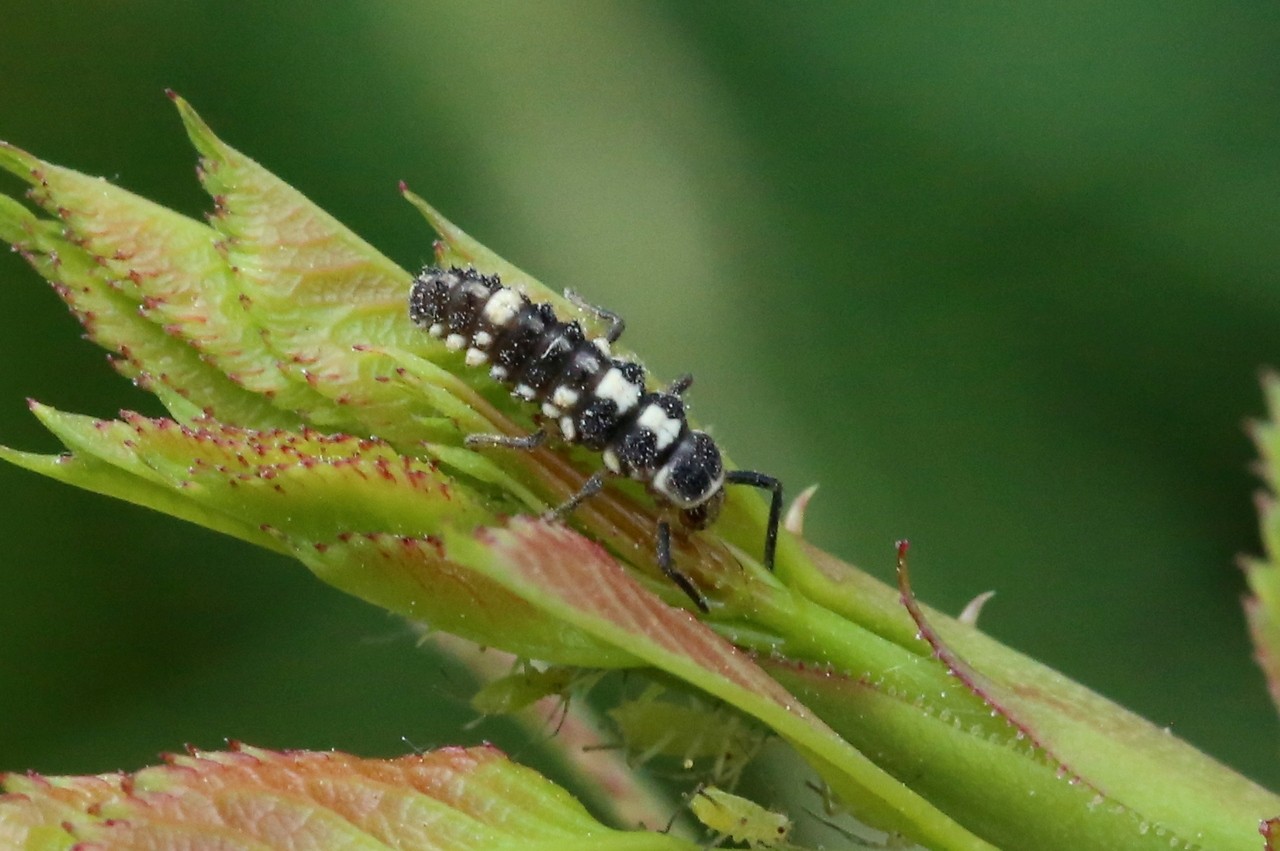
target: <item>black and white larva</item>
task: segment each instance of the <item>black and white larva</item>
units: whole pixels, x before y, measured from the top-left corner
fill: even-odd
[[[590,338],[578,322],[559,320],[550,304],[532,302],[525,294],[503,285],[497,275],[483,275],[473,269],[427,267],[413,282],[408,305],[411,320],[454,351],[465,350],[465,363],[476,368],[489,363],[491,377],[512,387],[512,395],[540,406],[542,428],[528,436],[473,435],[466,438],[469,445],[495,445],[527,449],[540,445],[552,430],[566,441],[601,452],[604,465],[554,514],[563,515],[600,490],[609,476],[625,476],[643,482],[659,503],[676,509],[684,526],[701,530],[714,522],[724,500],[724,484],[744,484],[773,492],[764,550],[764,565],[773,568],[783,490],[779,480],[755,471],[724,470],[721,453],[709,434],[689,427],[681,397],[693,380],[685,375],[660,392],[647,391],[643,366],[611,354],[611,346],[622,334],[625,322],[612,312],[589,305],[568,291],[565,298],[609,324],[605,335]],[[657,529],[657,561],[663,573],[678,585],[703,612],[709,609],[699,590],[672,564],[669,522],[662,518]]]

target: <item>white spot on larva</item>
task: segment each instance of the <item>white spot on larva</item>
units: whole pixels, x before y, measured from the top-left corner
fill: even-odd
[[[621,463],[616,453],[611,449],[605,449],[602,454],[602,458],[603,462],[608,469],[615,473],[621,473]]]
[[[556,406],[565,409],[572,409],[579,399],[579,393],[571,387],[561,386],[556,389],[553,395],[552,400]]]
[[[466,344],[466,340],[463,335],[454,333],[448,336],[445,341],[446,347],[451,351],[457,351],[463,348]]]
[[[674,503],[678,502],[674,495],[670,492],[669,487],[670,465],[666,465],[659,469],[653,478],[650,484],[652,490],[665,498],[669,501]]]
[[[507,287],[496,291],[487,301],[483,311],[484,317],[494,326],[501,327],[510,323],[517,314],[522,304],[519,294]]]
[[[527,401],[532,401],[535,395],[535,391],[530,385],[520,384],[515,389],[513,394]]]
[[[472,347],[467,350],[465,358],[466,365],[473,367],[479,366],[488,360],[488,355],[483,351],[477,348]]]
[[[555,418],[560,416],[562,412],[556,405],[549,401],[542,404],[542,413],[549,418]]]
[[[573,441],[576,437],[576,429],[572,417],[568,416],[563,416],[560,421],[560,425],[561,431],[566,440]]]
[[[435,323],[429,327],[428,331],[429,335],[439,338],[444,335],[444,325],[440,323]]]
[[[680,433],[682,424],[678,420],[668,419],[664,425],[663,429],[657,433],[657,449],[661,452],[677,439]]]
[[[660,452],[672,444],[679,435],[683,424],[681,420],[670,417],[665,410],[655,404],[649,404],[637,419],[639,425],[654,433],[656,440],[656,448]]]
[[[508,371],[504,366],[496,365],[491,368],[489,375],[492,378],[497,381],[505,381],[508,376]]]
[[[602,354],[604,354],[606,357],[611,356],[611,350],[610,345],[607,339],[602,337],[600,338],[595,338],[592,342]]]
[[[478,348],[487,350],[493,341],[493,337],[488,331],[478,331],[473,338],[473,345]]]
[[[597,397],[613,401],[619,414],[625,413],[633,408],[638,403],[640,396],[640,388],[628,382],[619,368],[613,367],[602,377],[596,386],[594,392]]]

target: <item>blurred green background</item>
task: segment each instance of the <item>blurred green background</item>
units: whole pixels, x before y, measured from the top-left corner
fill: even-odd
[[[430,234],[395,190],[401,178],[495,250],[557,287],[571,286],[629,319],[628,341],[659,375],[695,371],[694,410],[742,464],[782,475],[791,491],[821,482],[806,528],[816,542],[888,579],[895,537],[911,537],[918,593],[953,613],[979,591],[998,590],[982,619],[987,631],[1147,716],[1266,784],[1280,786],[1276,718],[1246,641],[1234,555],[1258,550],[1244,419],[1262,414],[1257,369],[1280,362],[1280,5],[1201,2],[923,4],[606,2],[62,2],[6,0],[0,8],[0,138],[198,216],[208,209],[165,85],[187,96],[223,138],[276,171],[407,268],[429,259]],[[301,566],[189,526],[0,467],[0,768],[82,773],[136,767],[187,741],[213,748],[228,736],[271,747],[336,747],[374,754],[502,735],[498,727],[460,733],[467,682],[415,647],[405,625],[313,581]],[[0,255],[0,442],[29,450],[57,449],[23,407],[24,396],[96,416],[158,406],[115,375],[48,289],[17,256]]]

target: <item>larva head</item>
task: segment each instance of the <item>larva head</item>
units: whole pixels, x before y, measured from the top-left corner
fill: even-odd
[[[692,508],[683,510],[680,515],[681,525],[693,530],[702,530],[713,524],[717,518],[723,506],[725,498],[725,492],[722,486],[715,491],[702,503]]]
[[[687,431],[680,439],[652,480],[651,486],[655,493],[674,506],[683,510],[683,521],[694,528],[703,528],[714,520],[723,499],[724,470],[721,455],[713,439],[702,431]]]

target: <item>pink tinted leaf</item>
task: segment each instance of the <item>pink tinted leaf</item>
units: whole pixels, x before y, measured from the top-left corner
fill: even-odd
[[[504,529],[482,529],[470,541],[453,536],[446,540],[452,557],[501,583],[546,612],[602,640],[624,649],[647,663],[716,696],[766,724],[798,749],[855,812],[873,823],[895,829],[941,848],[985,849],[990,847],[885,773],[836,734],[751,659],[687,611],[670,607],[644,588],[599,546],[562,525],[517,517]]]
[[[218,416],[248,424],[286,427],[300,422],[295,415],[272,406],[268,400],[243,388],[205,360],[197,350],[163,325],[150,320],[141,309],[143,304],[82,247],[66,238],[59,223],[41,219],[13,200],[0,195],[0,236],[9,242],[46,278],[84,327],[90,339],[114,354],[116,367],[139,384],[156,392],[163,400],[166,394],[185,400],[187,409],[214,411]],[[0,152],[15,150],[0,146]]]
[[[1249,423],[1249,431],[1260,457],[1259,473],[1267,486],[1267,492],[1259,494],[1255,501],[1259,517],[1260,534],[1265,554],[1264,558],[1244,558],[1240,560],[1251,594],[1243,602],[1257,661],[1264,673],[1273,702],[1280,709],[1280,567],[1276,564],[1280,553],[1280,513],[1276,500],[1277,487],[1280,482],[1280,426],[1276,423],[1280,415],[1280,376],[1268,371],[1263,376],[1263,388],[1267,401],[1268,419]]]
[[[253,393],[265,396],[282,410],[306,411],[313,423],[335,421],[337,409],[302,381],[294,380],[276,366],[281,355],[269,348],[247,315],[247,302],[237,285],[237,277],[218,247],[219,234],[211,227],[128,192],[100,178],[90,178],[75,171],[40,161],[12,148],[9,167],[34,185],[30,196],[61,223],[63,237],[76,245],[124,297],[137,304],[139,315],[190,345],[212,366]]]
[[[246,523],[215,510],[208,509],[193,502],[171,488],[148,481],[89,455],[44,455],[22,452],[0,446],[0,459],[19,467],[80,488],[154,510],[280,553],[290,553],[289,549],[271,536],[263,532],[257,524]]]
[[[380,440],[328,435],[307,429],[297,432],[242,429],[203,419],[189,426],[123,411],[121,420],[105,421],[34,405],[33,409],[44,424],[72,450],[110,464],[151,484],[177,491],[188,500],[257,528],[265,524],[308,541],[330,539],[351,529],[384,531],[399,534],[437,534],[445,525],[467,527],[493,519],[468,491],[454,487],[432,464],[401,456]]]
[[[398,848],[407,851],[555,848],[692,849],[693,844],[657,833],[616,831],[599,824],[570,795],[532,771],[512,763],[493,748],[451,748],[388,760],[369,760],[334,752],[273,752],[238,747],[230,752],[195,752],[135,773],[71,778],[0,776],[0,836],[14,849],[79,847],[168,851],[199,849]]]
[[[603,668],[633,667],[640,663],[625,647],[607,642],[574,625],[552,617],[500,583],[453,556],[453,550],[435,538],[422,539],[369,533],[343,536],[337,540],[297,545],[295,555],[324,581],[369,602],[438,629],[522,656],[568,665]],[[445,537],[448,541],[467,536],[465,532]]]

